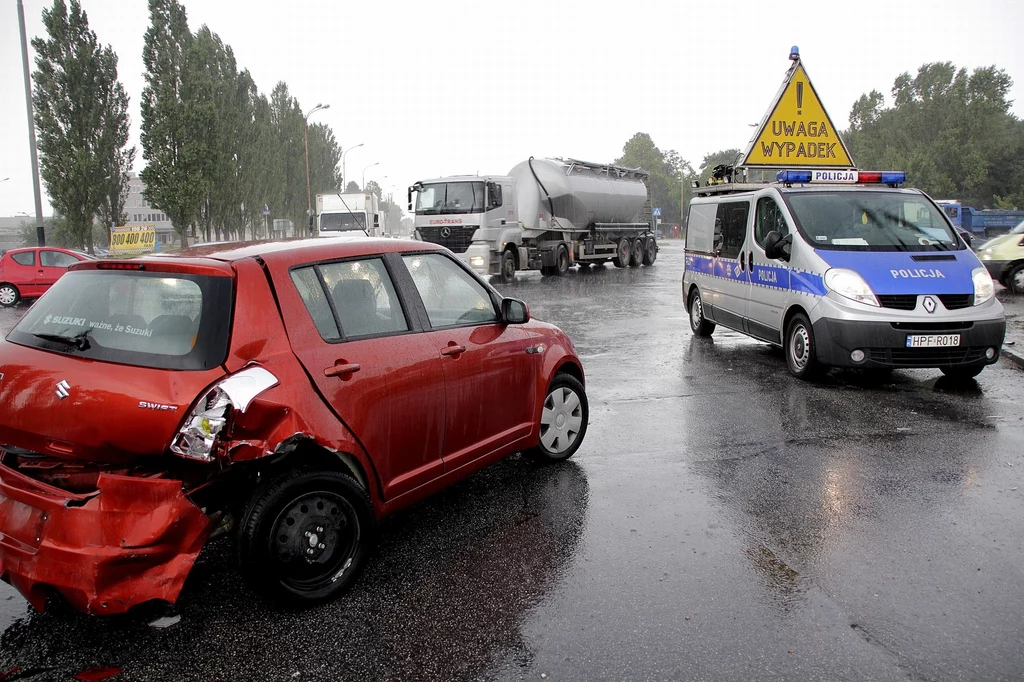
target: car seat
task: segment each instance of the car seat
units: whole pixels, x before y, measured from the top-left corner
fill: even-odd
[[[363,278],[337,281],[332,290],[332,296],[334,300],[335,308],[341,321],[343,333],[347,336],[362,336],[381,332],[380,319],[377,314],[376,298],[371,283]]]

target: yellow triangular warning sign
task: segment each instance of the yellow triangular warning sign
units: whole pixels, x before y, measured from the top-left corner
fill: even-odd
[[[742,166],[783,168],[804,167],[827,168],[854,168],[853,161],[824,108],[800,61],[796,60],[773,104],[755,136],[751,140],[743,157]]]

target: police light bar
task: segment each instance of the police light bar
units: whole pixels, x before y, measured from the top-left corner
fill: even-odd
[[[777,174],[775,181],[786,184],[811,184],[815,183],[830,184],[879,184],[895,186],[904,183],[906,179],[906,173],[898,171],[860,171],[838,170],[780,170]]]

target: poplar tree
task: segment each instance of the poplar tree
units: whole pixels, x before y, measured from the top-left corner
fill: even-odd
[[[149,0],[150,26],[145,35],[143,54],[145,83],[141,104],[142,115],[141,132],[143,156],[148,163],[140,175],[145,185],[144,196],[150,205],[163,211],[170,219],[184,246],[188,246],[188,225],[199,216],[200,207],[206,191],[204,170],[207,154],[201,128],[204,121],[203,112],[197,109],[188,59],[193,39],[188,27],[185,9],[175,0]]]
[[[70,0],[70,11],[64,0],[54,0],[52,8],[42,12],[47,37],[32,39],[32,45],[36,53],[33,100],[38,138],[41,174],[55,212],[64,217],[68,239],[76,246],[93,252],[93,219],[114,194],[121,199],[112,203],[112,211],[123,213],[126,177],[135,153],[134,147],[125,149],[129,136],[128,97],[117,77],[117,56],[110,47],[100,45],[78,0]],[[114,215],[109,209],[104,215]]]

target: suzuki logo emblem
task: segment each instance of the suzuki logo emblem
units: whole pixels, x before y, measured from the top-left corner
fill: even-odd
[[[923,306],[928,313],[933,314],[937,307],[937,305],[934,298],[930,296],[926,296],[923,300]]]
[[[67,398],[70,394],[70,385],[66,380],[62,380],[56,385],[57,387],[55,393],[60,400]]]
[[[446,226],[441,229],[440,233],[443,238],[449,238],[451,235],[451,228],[447,226]]]

